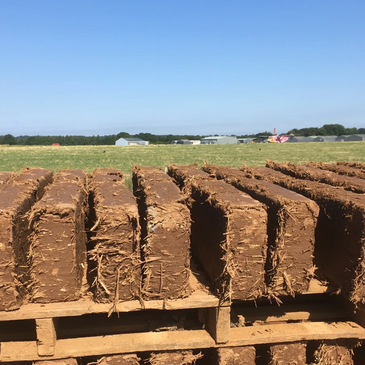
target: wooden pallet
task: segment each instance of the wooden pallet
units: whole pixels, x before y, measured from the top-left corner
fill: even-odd
[[[351,319],[348,312],[336,302],[317,303],[318,296],[314,296],[313,303],[307,300],[302,303],[278,306],[268,305],[261,307],[247,307],[247,303],[219,306],[218,298],[203,292],[196,292],[188,298],[168,301],[150,301],[143,304],[135,301],[118,304],[112,309],[120,313],[130,313],[145,314],[151,311],[164,313],[171,311],[197,310],[204,314],[203,324],[200,329],[182,330],[142,331],[132,324],[130,333],[120,333],[115,327],[115,333],[103,335],[89,335],[74,337],[70,327],[70,337],[59,336],[57,322],[59,318],[78,319],[88,314],[88,322],[103,313],[106,319],[112,308],[110,304],[98,304],[85,300],[76,302],[47,304],[28,304],[17,311],[0,313],[0,321],[11,323],[18,320],[34,320],[36,339],[29,341],[2,341],[0,349],[0,362],[51,360],[73,357],[95,356],[110,354],[133,353],[148,351],[159,351],[243,346],[289,342],[317,340],[352,339],[365,340],[365,329]],[[244,317],[238,326],[233,318],[239,318]]]

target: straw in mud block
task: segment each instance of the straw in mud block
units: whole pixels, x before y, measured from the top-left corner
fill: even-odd
[[[189,278],[190,270],[190,213],[184,201],[184,197],[169,176],[156,168],[133,166],[133,189],[138,202],[141,228],[141,243],[143,266],[143,298],[148,299],[174,299],[184,297],[190,294]]]

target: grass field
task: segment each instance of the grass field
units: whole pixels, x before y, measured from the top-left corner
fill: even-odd
[[[49,168],[55,171],[68,168],[84,170],[90,172],[97,167],[112,167],[121,169],[126,173],[130,173],[132,164],[148,166],[165,167],[170,163],[185,164],[197,163],[201,164],[205,161],[216,164],[238,167],[244,164],[258,166],[264,166],[266,158],[279,162],[286,162],[300,163],[308,161],[334,162],[339,161],[354,161],[365,162],[365,142],[345,142],[343,143],[300,143],[266,144],[212,145],[160,145],[138,146],[62,146],[58,147],[46,146],[0,146],[0,171],[18,171],[24,166]]]

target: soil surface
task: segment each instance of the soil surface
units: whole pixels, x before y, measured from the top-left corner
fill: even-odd
[[[306,365],[306,344],[300,343],[292,343],[290,344],[284,344],[274,345],[270,347],[270,352],[271,360],[270,365],[285,365],[289,364],[296,365]]]
[[[174,352],[153,353],[149,359],[145,363],[152,365],[169,365],[173,364],[180,365],[194,365],[198,359],[202,358],[201,353],[194,355],[192,351],[177,351]]]
[[[133,354],[130,354],[126,355],[121,355],[107,356],[102,358],[98,360],[96,364],[99,365],[139,365],[141,359],[136,356],[138,355]]]
[[[256,352],[255,347],[251,346],[247,346],[243,347],[234,347],[222,348],[218,349],[218,363],[216,364],[223,365],[255,365],[256,363],[255,358],[256,360]]]
[[[365,169],[363,170],[359,169],[349,166],[345,165],[333,164],[318,162],[310,162],[305,164],[308,166],[318,168],[324,170],[332,171],[333,172],[340,175],[344,175],[352,177],[356,177],[358,178],[365,179]]]
[[[323,183],[335,186],[339,186],[345,189],[356,193],[363,194],[365,193],[365,180],[360,178],[341,175],[338,175],[337,173],[317,168],[315,164],[311,164],[310,166],[304,165],[297,165],[289,163],[272,163],[268,162],[268,166],[276,170],[295,178],[302,179],[306,179]]]
[[[340,162],[336,162],[336,164],[342,166],[346,166],[362,170],[364,173],[365,171],[365,163],[355,162],[350,162],[338,161]]]
[[[315,356],[316,364],[323,365],[331,365],[335,364],[348,365],[353,365],[353,351],[354,343],[349,341],[341,340],[336,341],[326,341],[319,346],[314,355]]]

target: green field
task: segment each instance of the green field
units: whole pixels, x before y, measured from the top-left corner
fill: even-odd
[[[18,171],[23,167],[41,167],[51,169],[55,171],[68,168],[75,169],[82,169],[90,173],[95,167],[112,167],[121,169],[126,173],[130,173],[132,164],[148,166],[164,167],[171,163],[183,164],[202,163],[206,161],[210,163],[239,167],[244,164],[259,166],[264,166],[266,158],[279,162],[285,162],[302,163],[308,161],[320,161],[324,162],[347,161],[365,162],[365,142],[345,142],[343,143],[299,143],[265,144],[213,145],[160,145],[138,146],[63,146],[58,147],[46,146],[0,146],[0,171]]]

